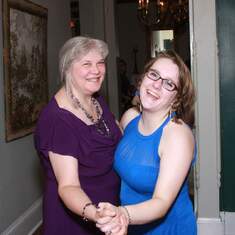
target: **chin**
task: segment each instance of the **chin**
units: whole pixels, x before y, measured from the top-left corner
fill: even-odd
[[[99,87],[98,87],[91,89],[92,88],[86,90],[90,91],[88,92],[92,94],[93,94],[100,91],[101,87],[100,85]]]
[[[155,107],[157,105],[154,105],[154,102],[150,101],[149,102],[146,100],[143,102],[142,103],[143,108],[147,109],[151,109]]]

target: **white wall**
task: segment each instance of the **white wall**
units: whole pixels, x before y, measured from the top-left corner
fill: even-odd
[[[191,34],[193,66],[193,77],[195,81],[197,92],[197,100],[196,105],[197,109],[196,116],[196,129],[198,148],[198,158],[196,182],[197,190],[197,199],[196,203],[197,207],[198,223],[198,234],[203,235],[220,235],[224,234],[223,224],[220,217],[219,202],[220,172],[220,146],[219,93],[218,60],[217,42],[216,33],[216,21],[215,0],[190,0],[191,10]]]
[[[2,56],[0,58],[0,119],[0,234],[12,234],[23,235],[28,234],[31,229],[41,220],[41,205],[42,183],[41,172],[38,158],[34,149],[33,140],[33,136],[32,135],[7,143],[5,142],[4,107],[3,60]],[[69,23],[70,12],[69,7],[70,1],[64,0],[60,0],[59,4],[52,0],[34,0],[32,1],[47,8],[48,8],[48,75],[50,96],[52,95],[58,86],[58,61],[57,57],[59,48],[70,36]],[[3,54],[3,45],[2,24],[0,24],[0,55]],[[0,12],[2,12],[2,0],[0,3]],[[0,16],[2,22],[2,13]]]

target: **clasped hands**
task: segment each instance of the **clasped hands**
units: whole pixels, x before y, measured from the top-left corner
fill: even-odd
[[[117,207],[109,203],[106,203],[102,202],[98,204],[97,210],[97,214],[96,227],[98,227],[101,231],[105,233],[105,235],[127,235],[127,228],[129,223],[129,219],[128,215],[123,207]]]

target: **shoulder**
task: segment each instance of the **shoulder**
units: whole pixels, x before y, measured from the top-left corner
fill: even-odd
[[[51,101],[54,103],[51,107],[50,103],[44,108],[39,118],[36,126],[34,131],[35,141],[38,150],[46,149],[50,149],[48,150],[55,149],[61,145],[61,148],[69,142],[75,146],[78,141],[77,137],[81,131],[77,131],[77,125],[75,126],[71,118],[69,118],[69,114],[59,110],[57,106],[55,99]]]
[[[102,112],[104,116],[106,119],[111,121],[115,120],[116,123],[116,118],[114,114],[112,112],[106,100],[102,95],[97,94],[96,93],[95,98],[98,102],[102,110]],[[118,125],[119,127],[119,124]]]
[[[41,111],[39,117],[39,121],[48,120],[48,119],[50,120],[54,115],[55,117],[56,107],[56,101],[54,97],[52,97],[48,103]]]
[[[194,137],[191,129],[188,125],[181,120],[177,123],[172,121],[169,122],[164,131],[166,136],[171,140],[174,139],[174,141],[184,141],[188,140],[190,141],[194,141]]]
[[[100,104],[102,107],[106,107],[107,108],[108,107],[106,99],[101,95],[97,93],[98,94],[94,94],[96,95],[94,96]]]
[[[39,128],[43,128],[50,129],[54,126],[63,125],[63,123],[66,123],[70,121],[65,121],[68,119],[66,113],[62,111],[58,105],[57,100],[56,101],[55,97],[52,97],[48,104],[44,107],[39,116],[38,122],[37,123],[37,127]]]
[[[192,131],[189,126],[182,121],[180,120],[179,124],[172,121],[171,121],[164,127],[161,143],[161,151],[163,152],[173,151],[179,153],[186,152],[190,153],[194,151],[195,142],[194,137]],[[168,147],[171,146],[171,148]]]
[[[95,96],[95,98],[98,102],[101,108],[105,114],[107,114],[111,113],[107,100],[101,95],[99,94],[95,94],[94,98]]]
[[[133,108],[128,109],[123,115],[121,118],[120,123],[121,128],[124,130],[130,121],[132,120],[140,114],[139,110],[135,107],[131,107]]]

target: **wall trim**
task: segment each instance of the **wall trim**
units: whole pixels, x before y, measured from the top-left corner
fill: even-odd
[[[235,212],[221,212],[221,217],[224,222],[224,227],[225,233],[223,234],[228,235],[234,235],[235,233]]]
[[[198,218],[197,221],[198,235],[225,235],[224,230],[224,221],[220,218]]]
[[[24,235],[28,234],[29,235],[33,234],[33,233],[41,223],[42,221],[42,197],[38,199],[38,200],[34,202],[32,206],[28,209],[10,225],[2,234],[3,235],[16,235],[14,234],[20,235]]]
[[[33,235],[36,230],[42,225],[42,218],[33,228],[33,230],[32,228],[28,235]]]

